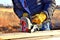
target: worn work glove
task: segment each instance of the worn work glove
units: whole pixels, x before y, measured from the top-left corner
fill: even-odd
[[[47,17],[45,13],[43,12],[39,13],[41,14],[37,14],[32,17],[32,23],[41,24],[43,21],[44,23],[44,21]]]
[[[23,17],[28,17],[28,13],[23,13]]]

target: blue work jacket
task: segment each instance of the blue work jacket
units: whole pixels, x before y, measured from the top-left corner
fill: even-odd
[[[52,15],[55,8],[55,1],[53,0],[25,0],[26,1],[25,5],[27,6],[25,8],[24,5],[24,0],[16,0],[12,0],[14,8],[14,12],[19,16],[17,17],[22,17],[23,13],[26,12],[31,16],[35,15],[36,14],[41,12],[45,12],[47,16],[47,18],[50,18]]]

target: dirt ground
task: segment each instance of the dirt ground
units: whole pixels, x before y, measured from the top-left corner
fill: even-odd
[[[52,21],[51,19],[53,27],[58,27],[60,30],[60,10],[58,9],[56,9],[53,14]]]
[[[1,32],[2,28],[7,30],[9,27],[10,30],[14,28],[11,27],[16,27],[14,26],[18,27],[20,22],[18,21],[20,20],[15,13],[14,14],[13,8],[0,8],[0,30]],[[16,31],[16,29],[13,30]]]
[[[11,8],[0,8],[0,28],[1,26],[5,26],[12,25],[10,26],[16,25],[14,26],[18,25],[19,21],[19,19],[13,11],[13,9]]]
[[[0,8],[0,27],[10,27],[8,28],[13,29],[11,27],[15,26],[19,26],[19,21],[20,23],[19,19],[20,20],[16,14],[14,13],[13,8]],[[53,14],[52,21],[53,27],[55,27],[53,26],[57,24],[58,26],[60,23],[60,10],[56,9]],[[15,29],[14,28],[14,30],[15,30]]]

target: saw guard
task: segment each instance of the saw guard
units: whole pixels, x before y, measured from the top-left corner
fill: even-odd
[[[21,22],[21,27],[23,32],[28,32],[29,29],[31,29],[32,24],[30,20],[28,19],[30,18],[25,17],[21,17],[20,21],[21,20],[20,24]]]

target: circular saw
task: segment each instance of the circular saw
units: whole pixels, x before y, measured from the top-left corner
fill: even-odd
[[[24,32],[34,32],[38,30],[38,26],[31,23],[30,19],[26,17],[21,17],[20,21],[21,31]]]

